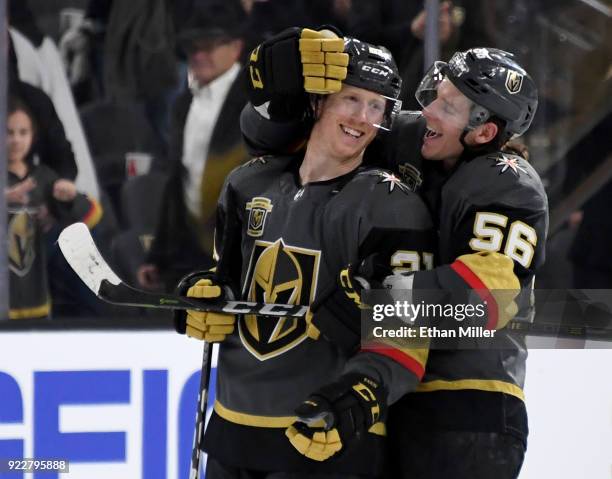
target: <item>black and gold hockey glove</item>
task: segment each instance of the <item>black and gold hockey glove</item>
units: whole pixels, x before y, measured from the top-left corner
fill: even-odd
[[[211,342],[222,342],[228,334],[233,333],[236,320],[235,315],[222,313],[191,310],[182,311],[176,310],[174,314],[175,329],[180,333],[196,339]],[[216,301],[232,297],[231,289],[218,281],[213,271],[191,273],[183,278],[179,283],[176,289],[178,294],[194,298]]]
[[[310,396],[295,411],[299,420],[286,429],[286,435],[295,449],[305,456],[316,461],[324,461],[337,454],[352,442],[360,440],[375,424],[381,423],[385,416],[387,391],[370,377],[356,373],[350,373],[343,376],[336,382],[325,386]],[[321,422],[324,426],[317,426]]]
[[[380,281],[389,273],[390,269],[380,264],[379,254],[373,254],[360,262],[358,266],[348,265],[339,273],[336,285],[318,296],[310,308],[308,336],[316,340],[314,332],[320,333],[328,340],[338,346],[349,355],[354,353],[359,346],[361,339],[361,320],[362,310],[370,307],[362,302],[361,295],[364,290],[384,288]]]
[[[344,53],[344,39],[335,32],[325,29],[318,31],[293,27],[287,29],[259,45],[252,51],[248,63],[247,88],[250,102],[256,107],[269,101],[273,103],[293,98],[305,96],[303,92],[325,94],[338,92],[342,86],[341,81],[347,76],[348,54]]]

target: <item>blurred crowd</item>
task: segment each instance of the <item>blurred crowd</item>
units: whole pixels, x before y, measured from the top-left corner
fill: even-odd
[[[246,101],[241,65],[256,45],[287,27],[334,25],[343,33],[391,49],[403,76],[402,98],[405,109],[417,109],[414,93],[424,70],[425,3],[388,0],[9,0],[9,99],[7,136],[9,255],[12,318],[38,318],[67,315],[100,315],[109,312],[75,278],[53,243],[64,225],[84,220],[111,266],[127,282],[145,289],[171,291],[179,278],[191,270],[212,267],[212,237],[216,202],[226,174],[249,159],[240,132],[239,115]],[[596,170],[610,154],[610,78],[612,74],[610,4],[605,2],[593,13],[578,0],[559,2],[490,2],[479,0],[440,1],[438,27],[442,60],[454,51],[480,46],[500,47],[515,52],[525,63],[540,66],[531,73],[540,84],[542,102],[528,144],[534,165],[546,180],[553,207],[588,183],[594,171],[609,176],[602,187],[576,196],[578,200],[558,212],[560,227],[551,234],[549,264],[539,281],[541,287],[612,288],[612,260],[606,249],[612,237],[612,216],[605,213],[612,196],[609,169]],[[542,67],[541,53],[550,54],[551,62],[563,62],[554,42],[565,42],[566,57],[583,47],[583,76],[569,70],[558,80],[560,65]],[[592,23],[586,32],[568,22],[582,15]],[[565,10],[568,21],[552,20],[554,8]],[[584,88],[592,94],[584,100]]]

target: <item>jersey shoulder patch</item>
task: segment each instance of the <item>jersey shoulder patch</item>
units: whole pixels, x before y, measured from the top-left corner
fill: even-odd
[[[462,163],[446,182],[443,189],[446,203],[459,203],[461,198],[473,204],[503,204],[532,209],[541,209],[546,207],[547,203],[546,194],[541,179],[532,165],[520,156],[502,152],[497,152],[481,156],[469,161]]]
[[[414,192],[408,185],[404,183],[400,177],[394,173],[383,169],[374,168],[359,172],[354,179],[358,179],[361,177],[365,179],[369,179],[382,188],[386,188],[387,193],[391,194],[395,191],[407,194]]]
[[[497,152],[499,153],[486,157],[494,163],[492,167],[497,167],[499,175],[506,173],[512,173],[518,177],[522,174],[531,175],[528,166],[528,162],[520,156],[502,152]]]

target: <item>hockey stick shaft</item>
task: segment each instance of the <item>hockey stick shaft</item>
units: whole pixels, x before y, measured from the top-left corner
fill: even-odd
[[[201,458],[202,454],[201,447],[201,443],[206,414],[210,384],[211,367],[212,359],[213,345],[208,342],[204,342],[201,375],[197,406],[196,411],[196,419],[190,469],[190,479],[200,479],[201,471]]]
[[[160,309],[175,309],[182,310],[189,309],[234,314],[253,314],[269,316],[290,317],[305,317],[308,306],[267,303],[262,303],[247,301],[236,301],[228,300],[212,302],[198,299],[169,294],[150,292],[132,287],[122,282],[115,285],[106,280],[102,280],[97,296],[104,301],[117,305]]]

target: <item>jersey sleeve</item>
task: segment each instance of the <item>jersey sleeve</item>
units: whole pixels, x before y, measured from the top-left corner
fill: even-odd
[[[239,291],[240,280],[242,267],[241,241],[242,229],[242,221],[239,215],[238,202],[238,194],[232,180],[235,174],[236,169],[226,179],[220,195],[217,207],[214,240],[214,259],[216,263],[216,269],[217,277],[223,282],[230,285],[234,291]]]
[[[396,269],[411,271],[432,267],[434,259],[435,235],[430,215],[423,201],[394,175],[382,170],[374,170],[368,174],[375,176],[376,183],[362,216],[359,232],[360,238],[360,257],[364,258],[376,253],[378,263],[387,274]],[[348,371],[358,370],[379,378],[389,389],[389,402],[393,402],[406,393],[413,390],[423,376],[428,355],[428,343],[393,339],[368,339],[367,343],[363,343],[360,352],[350,359],[346,367]]]
[[[414,275],[414,288],[435,288],[458,291],[462,288],[476,291],[482,301],[487,301],[487,313],[486,328],[500,329],[515,315],[519,318],[529,318],[533,313],[531,302],[531,293],[535,272],[544,263],[545,247],[548,224],[548,206],[545,192],[537,172],[523,159],[515,155],[499,154],[475,159],[470,163],[462,166],[445,185],[442,198],[443,206],[440,221],[440,252],[442,265],[431,274]],[[518,310],[518,315],[512,305],[513,291],[518,295],[514,301]]]
[[[240,121],[240,126],[244,141],[250,155],[254,157],[266,155],[280,155],[291,154],[299,150],[305,143],[308,136],[310,123],[305,118],[283,121],[273,121],[266,112],[267,104],[255,108],[251,103],[247,103],[241,112]]]

